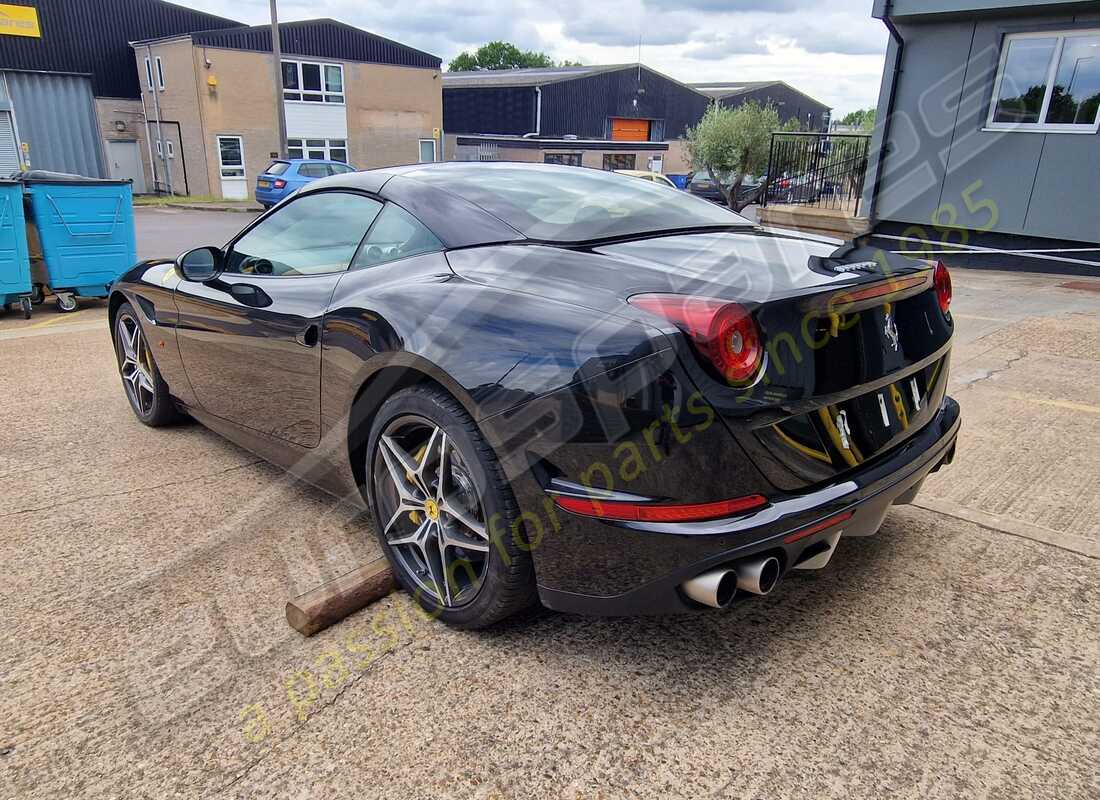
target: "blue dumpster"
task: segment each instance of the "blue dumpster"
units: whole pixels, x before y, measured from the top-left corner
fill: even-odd
[[[25,188],[33,221],[40,241],[49,289],[57,296],[58,307],[63,311],[76,310],[75,296],[107,297],[111,284],[137,261],[131,181],[108,180],[30,170],[18,175]]]
[[[676,187],[682,190],[686,188],[691,176],[690,174],[670,174],[665,176],[667,177],[674,183]]]
[[[3,307],[19,304],[26,318],[31,316],[31,279],[23,209],[22,186],[18,181],[0,180],[0,299]]]

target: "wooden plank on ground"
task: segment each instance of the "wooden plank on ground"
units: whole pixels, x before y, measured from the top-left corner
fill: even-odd
[[[394,591],[396,587],[392,571],[387,560],[383,557],[367,563],[288,602],[286,608],[286,618],[291,627],[306,636],[311,636]]]

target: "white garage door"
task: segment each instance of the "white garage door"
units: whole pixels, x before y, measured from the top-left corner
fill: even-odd
[[[12,173],[21,170],[18,154],[18,143],[16,142],[11,112],[7,111],[0,111],[0,177],[7,177]]]

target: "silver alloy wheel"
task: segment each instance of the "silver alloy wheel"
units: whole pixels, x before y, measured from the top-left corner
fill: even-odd
[[[144,417],[151,413],[154,401],[155,385],[153,378],[152,358],[139,325],[135,319],[128,314],[120,314],[116,324],[116,346],[124,388],[133,407]]]
[[[406,415],[391,422],[378,440],[373,477],[379,519],[384,520],[383,536],[401,563],[420,589],[443,606],[456,607],[470,602],[481,588],[488,563],[490,542],[482,502],[470,473],[450,438],[441,428],[423,417]]]

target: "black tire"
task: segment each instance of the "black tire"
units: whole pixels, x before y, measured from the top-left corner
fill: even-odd
[[[402,390],[385,401],[374,418],[366,452],[367,497],[375,523],[376,534],[402,588],[409,592],[427,613],[456,628],[475,629],[489,626],[533,605],[537,598],[531,554],[527,547],[514,494],[493,451],[461,404],[439,387],[422,385]],[[477,511],[468,511],[469,516],[481,519],[488,534],[487,554],[478,554],[475,568],[465,556],[455,561],[463,563],[471,585],[459,589],[471,595],[451,605],[423,586],[429,568],[417,570],[419,580],[413,573],[407,549],[397,550],[387,537],[385,527],[388,520],[406,524],[403,512],[394,513],[397,491],[381,450],[382,434],[404,425],[414,429],[420,421],[436,426],[447,437],[443,441],[452,447],[447,475],[453,476],[456,463],[461,470],[469,497],[469,488],[476,488]],[[457,519],[442,512],[436,509],[437,518],[454,526]],[[480,571],[475,591],[473,576],[475,570]],[[443,572],[455,576],[448,569],[443,557]],[[430,515],[425,507],[423,519],[426,524]],[[433,454],[417,455],[426,462]],[[460,488],[454,483],[447,492]],[[424,462],[425,473],[431,471]]]
[[[160,374],[140,324],[138,315],[130,303],[123,303],[116,313],[111,331],[121,378],[127,399],[136,417],[144,424],[151,427],[161,427],[175,422],[180,418],[166,383]],[[144,386],[138,386],[139,378],[132,381],[128,378],[127,366],[129,362],[127,356],[128,350],[122,339],[123,326],[132,334],[133,330],[131,325],[137,328],[137,346],[131,345],[140,361],[146,380]]]
[[[31,296],[31,301],[33,305],[41,305],[45,299],[45,293],[43,284],[39,283],[35,283],[32,287]]]
[[[30,296],[25,296],[20,299],[20,305],[22,309],[25,321],[31,319],[32,313],[32,304]]]
[[[59,311],[65,313],[77,311],[78,304],[75,296],[70,294],[59,294],[56,298],[56,305]]]

